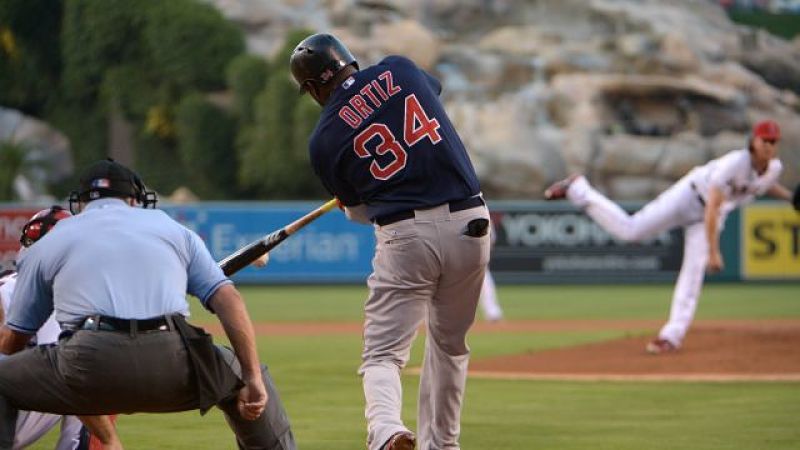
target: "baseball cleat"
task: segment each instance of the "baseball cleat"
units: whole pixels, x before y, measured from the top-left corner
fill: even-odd
[[[646,345],[646,349],[647,353],[652,354],[660,354],[674,352],[679,348],[667,340],[658,338],[653,340]]]
[[[567,192],[571,184],[577,177],[577,175],[571,175],[564,179],[554,183],[547,188],[544,193],[544,198],[549,201],[554,200],[558,200],[566,198]]]
[[[382,448],[382,450],[414,450],[416,444],[416,440],[414,436],[411,432],[406,431],[402,431],[394,434],[386,443]]]

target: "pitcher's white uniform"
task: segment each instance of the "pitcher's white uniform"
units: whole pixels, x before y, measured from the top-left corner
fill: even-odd
[[[630,215],[592,187],[584,177],[577,177],[569,186],[566,196],[573,204],[581,208],[602,227],[616,238],[627,241],[638,241],[652,237],[662,232],[679,226],[684,228],[684,251],[682,264],[673,295],[669,320],[660,331],[659,338],[668,341],[676,348],[680,346],[694,316],[700,291],[702,286],[709,252],[709,246],[704,223],[705,200],[710,188],[714,186],[720,189],[725,196],[720,210],[718,231],[721,231],[725,218],[729,212],[763,194],[777,183],[782,169],[782,163],[777,159],[771,159],[765,172],[759,176],[753,168],[748,148],[730,152],[701,166],[695,168],[656,198],[634,214]]]
[[[481,290],[480,294],[479,305],[482,309],[485,320],[492,321],[500,321],[503,317],[503,312],[498,300],[495,282],[491,273],[487,268]],[[490,232],[492,246],[494,246],[496,239],[496,233],[494,225],[491,221]]]
[[[57,450],[75,450],[79,447],[82,428],[80,420],[73,416],[65,416],[28,411],[20,411],[17,418],[15,442],[13,449],[22,449],[34,443],[47,433],[60,422],[61,426],[60,436],[55,448]],[[38,345],[51,344],[57,342],[61,329],[52,315],[38,331],[35,338]],[[9,310],[16,281],[16,272],[0,278],[0,295],[3,311]]]

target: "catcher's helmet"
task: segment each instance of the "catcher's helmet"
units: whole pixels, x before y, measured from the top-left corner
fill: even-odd
[[[112,197],[133,198],[145,207],[155,207],[157,200],[155,192],[147,190],[140,177],[135,172],[110,158],[96,162],[88,167],[80,178],[78,191],[71,191],[69,199],[71,212],[76,213],[75,205],[79,202],[87,202],[105,197]]]
[[[29,221],[23,226],[20,242],[23,247],[29,247],[40,239],[52,229],[58,221],[71,217],[71,213],[61,206],[55,205],[47,209],[42,210],[33,215]]]
[[[290,58],[290,66],[292,74],[297,83],[302,87],[309,82],[316,83],[320,85],[326,84],[341,70],[348,65],[352,65],[358,68],[357,61],[344,44],[335,37],[329,34],[315,34],[306,38],[296,46]]]

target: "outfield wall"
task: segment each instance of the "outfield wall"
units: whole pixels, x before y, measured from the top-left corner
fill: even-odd
[[[582,213],[565,203],[523,202],[492,202],[490,206],[496,237],[490,269],[498,281],[520,283],[571,283],[673,281],[681,264],[683,239],[681,229],[665,232],[643,243],[624,243],[614,239]],[[369,273],[374,246],[372,227],[350,223],[340,211],[333,210],[291,237],[272,252],[269,266],[265,269],[246,268],[234,277],[241,283],[363,283]],[[726,266],[722,273],[709,277],[711,281],[762,280],[800,280],[800,216],[784,203],[760,202],[730,215],[723,231],[722,248]],[[318,206],[321,202],[203,203],[188,205],[164,205],[161,209],[201,235],[216,259],[220,260],[251,241],[292,221]],[[0,261],[7,265],[18,249],[19,232],[29,216],[42,207],[19,207],[0,205]],[[626,209],[635,210],[640,204],[626,204]]]

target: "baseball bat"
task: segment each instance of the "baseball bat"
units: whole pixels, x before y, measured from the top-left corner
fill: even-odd
[[[300,218],[278,230],[272,232],[263,237],[248,244],[222,260],[218,264],[226,276],[232,275],[253,262],[277,246],[287,238],[301,229],[319,217],[337,206],[337,200],[334,198]]]

